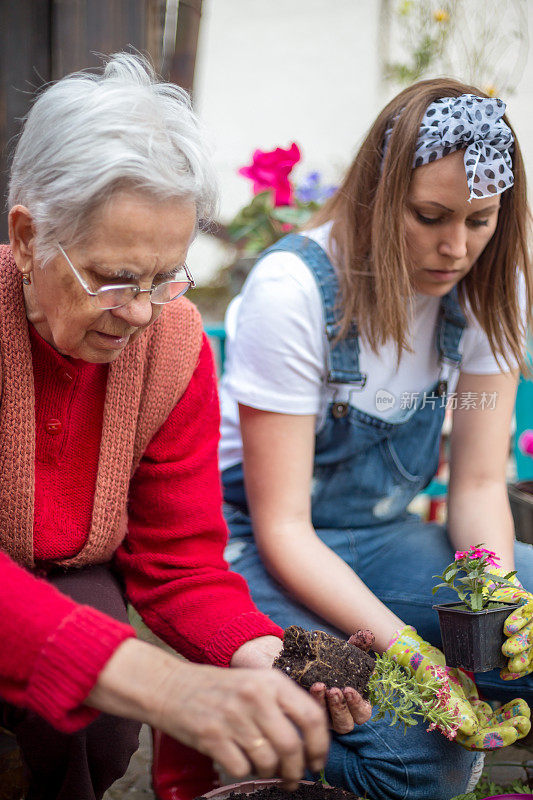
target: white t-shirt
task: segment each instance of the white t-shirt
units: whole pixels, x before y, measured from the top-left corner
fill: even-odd
[[[222,411],[220,458],[222,470],[242,461],[242,448],[238,416],[238,402],[262,410],[291,414],[316,414],[318,428],[331,401],[347,402],[362,411],[389,421],[402,418],[406,412],[400,410],[406,394],[422,393],[438,381],[440,368],[435,342],[435,328],[441,298],[417,294],[410,332],[411,352],[403,352],[398,368],[395,343],[384,345],[377,356],[360,337],[360,371],[367,375],[366,385],[361,391],[348,384],[327,384],[325,326],[321,296],[314,276],[299,256],[288,252],[274,252],[263,258],[252,270],[241,293],[231,302],[226,315],[226,364],[220,387]],[[486,335],[472,316],[467,314],[468,325],[461,338],[462,371],[477,374],[492,374],[502,372],[491,352]],[[328,253],[329,223],[306,233]],[[454,388],[456,376],[451,376],[450,389]]]

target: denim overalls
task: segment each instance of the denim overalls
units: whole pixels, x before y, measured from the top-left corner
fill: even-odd
[[[441,430],[445,412],[447,380],[460,363],[459,344],[466,322],[454,290],[442,298],[435,334],[441,369],[438,381],[414,399],[411,407],[395,413],[390,422],[363,412],[334,396],[316,434],[312,496],[312,519],[317,535],[349,565],[382,602],[433,644],[441,645],[437,616],[432,609],[434,578],[454,557],[444,526],[425,523],[406,510],[411,500],[431,479],[437,470]],[[389,727],[387,720],[356,727],[350,735],[334,736],[325,776],[334,784],[377,800],[393,798],[436,800],[464,792],[475,757],[437,733],[428,734],[422,724],[409,729],[406,736],[399,726]],[[309,629],[323,629],[343,638],[347,637],[296,601],[265,571],[254,543],[243,484],[242,464],[224,470],[223,477],[226,520],[231,532],[226,554],[232,569],[245,576],[257,606],[284,628],[293,623]],[[358,333],[355,324],[348,337],[335,344],[337,325],[335,305],[338,291],[337,277],[327,255],[317,243],[305,236],[289,235],[265,252],[283,250],[295,253],[306,263],[317,281],[323,304],[327,343],[327,382],[331,384],[349,383],[356,393],[366,380],[360,369]],[[531,695],[533,683],[529,677],[511,687],[501,682],[496,671],[484,675],[488,697],[492,685],[501,699]],[[518,572],[525,586],[533,586],[533,560],[529,546],[521,546],[517,555]],[[442,590],[437,600],[445,602],[456,598]]]

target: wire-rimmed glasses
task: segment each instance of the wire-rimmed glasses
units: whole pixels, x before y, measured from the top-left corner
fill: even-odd
[[[93,297],[95,301],[102,310],[109,310],[118,308],[128,304],[138,295],[142,293],[149,293],[152,304],[163,305],[184,295],[187,290],[195,287],[195,282],[185,262],[182,267],[187,279],[175,277],[149,289],[141,289],[137,284],[115,284],[105,285],[93,291],[85,280],[74,266],[61,244],[57,243],[57,247],[64,257],[75,276],[87,294]]]

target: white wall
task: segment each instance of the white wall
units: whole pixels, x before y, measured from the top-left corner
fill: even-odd
[[[195,87],[195,105],[211,133],[221,188],[221,219],[228,220],[251,196],[251,182],[237,174],[237,168],[249,162],[254,148],[269,150],[277,146],[286,147],[296,140],[304,156],[294,175],[300,177],[317,168],[328,182],[336,182],[350,162],[363,135],[382,106],[398,89],[383,87],[380,82],[378,50],[380,0],[204,0]],[[533,186],[533,60],[530,56],[516,93],[508,100],[508,114],[517,132],[526,160],[530,180]],[[191,264],[200,281],[207,278],[225,257],[215,242],[204,237],[192,249]],[[530,31],[533,35],[533,0],[527,0]],[[507,13],[510,0],[502,0],[496,7],[503,16]]]

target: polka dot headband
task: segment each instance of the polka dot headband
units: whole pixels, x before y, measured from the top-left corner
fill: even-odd
[[[464,94],[458,97],[440,98],[428,106],[422,121],[413,161],[413,168],[429,163],[460,149],[465,149],[464,160],[467,182],[470,193],[469,200],[499,194],[512,186],[514,181],[511,154],[514,140],[512,132],[506,123],[501,119],[505,112],[505,103],[499,99],[482,98],[471,94]],[[385,133],[384,152],[393,129],[391,125]]]

